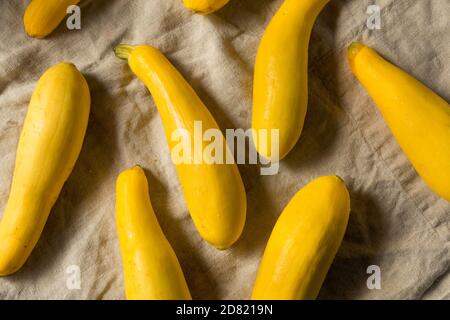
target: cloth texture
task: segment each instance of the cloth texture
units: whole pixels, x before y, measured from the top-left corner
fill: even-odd
[[[434,194],[418,176],[398,145],[373,102],[352,74],[347,64],[346,48],[353,41],[359,41],[376,49],[385,57],[423,82],[450,102],[450,0],[332,0],[319,16],[312,33],[309,50],[309,104],[303,133],[295,148],[280,164],[279,174],[261,177],[258,165],[239,165],[248,198],[247,221],[241,238],[231,249],[220,251],[203,241],[192,223],[169,151],[160,118],[150,94],[125,63],[114,56],[113,47],[120,43],[149,44],[160,48],[190,83],[214,116],[222,130],[229,128],[250,128],[251,122],[253,68],[258,44],[267,24],[281,4],[282,0],[233,0],[220,11],[206,16],[194,14],[184,8],[180,0],[85,0],[81,2],[81,30],[68,30],[65,20],[48,38],[40,40],[27,37],[23,27],[23,13],[29,1],[0,1],[0,217],[8,197],[19,135],[31,95],[37,81],[46,69],[62,61],[72,61],[87,78],[92,98],[90,119],[81,154],[50,215],[40,240],[23,268],[17,274],[0,278],[0,299],[124,299],[123,272],[115,221],[115,181],[120,172],[136,164],[145,168],[149,183],[151,201],[161,226],[177,255],[194,299],[246,299],[250,297],[262,253],[278,216],[291,198],[302,186],[321,175],[336,174],[345,180],[351,195],[351,215],[345,238],[320,292],[319,299],[450,299],[450,203]],[[381,290],[370,290],[367,286],[367,267],[377,264],[381,271]],[[374,3],[381,8],[381,29],[369,30],[367,8]],[[67,285],[72,264],[80,267],[81,289],[70,289]]]

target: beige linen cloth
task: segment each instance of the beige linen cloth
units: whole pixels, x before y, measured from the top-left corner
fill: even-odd
[[[166,142],[161,121],[150,94],[125,63],[114,56],[112,47],[122,42],[134,44],[147,43],[159,47],[180,70],[196,90],[222,128],[249,128],[251,119],[252,75],[257,46],[265,27],[282,2],[278,0],[233,0],[222,10],[210,16],[195,15],[184,9],[180,0],[94,0],[81,2],[82,30],[68,30],[64,23],[46,40],[29,39],[24,33],[22,18],[28,1],[4,1],[0,2],[0,216],[7,201],[14,163],[17,142],[30,97],[37,80],[47,68],[62,61],[73,61],[86,77],[91,90],[92,104],[89,125],[81,154],[52,211],[40,240],[25,266],[16,275],[0,278],[0,299],[124,299],[122,265],[115,225],[115,179],[121,171],[138,163],[146,169],[152,203],[163,230],[177,254],[193,297],[197,299],[247,299],[250,295],[262,253],[278,215],[298,189],[316,177],[336,173],[344,179],[351,193],[352,211],[345,238],[318,297],[324,299],[450,299],[450,204],[433,193],[417,175],[394,139],[371,99],[350,72],[346,60],[346,47],[355,39],[369,45],[428,85],[445,99],[450,102],[450,0],[332,0],[320,15],[313,32],[310,46],[309,107],[302,137],[290,155],[282,161],[278,175],[261,176],[257,165],[240,165],[248,199],[247,223],[240,239],[230,250],[218,251],[201,239],[190,218]],[[366,25],[368,5],[378,4],[382,11],[381,30],[369,30]],[[381,290],[368,290],[366,268],[377,264],[381,270]],[[80,266],[82,289],[72,290],[67,287],[67,268],[72,265]]]

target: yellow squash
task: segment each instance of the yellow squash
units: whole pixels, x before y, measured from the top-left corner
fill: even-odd
[[[185,7],[196,12],[204,14],[208,14],[218,10],[220,9],[227,4],[230,0],[183,0],[183,3]]]
[[[117,179],[116,210],[117,227],[124,269],[124,279],[127,299],[134,300],[189,300],[191,296],[180,265],[175,253],[160,227],[150,201],[147,180],[143,171],[140,167],[134,167],[121,173]]]
[[[269,24],[263,36],[257,52],[254,75],[253,94],[253,111],[252,116],[253,138],[256,148],[261,155],[274,161],[284,158],[295,145],[301,134],[307,109],[308,93],[308,51],[310,36],[316,18],[329,0],[286,0],[282,5]],[[275,159],[271,149],[271,130],[279,130],[279,159]],[[267,132],[267,143],[259,142],[258,137],[264,136]]]
[[[328,176],[319,178],[308,184],[293,197],[280,216],[273,230],[264,253],[259,270],[253,292],[252,299],[265,299],[310,300],[316,298],[328,271],[340,246],[347,226],[350,209],[350,203],[349,194],[343,181],[335,176]]]
[[[77,5],[81,0],[32,0],[25,11],[24,20],[25,31],[30,37],[43,38],[51,33],[61,22],[67,14],[67,8],[71,5]]]
[[[231,164],[209,163],[208,159],[201,156],[205,148],[205,142],[199,142],[202,148],[193,151],[188,161],[175,164],[189,211],[198,230],[202,237],[217,248],[222,249],[228,248],[239,238],[244,226],[246,215],[246,196],[244,187],[237,167],[233,160]],[[195,145],[195,121],[201,122],[202,130],[214,129],[219,130],[217,123],[195,92],[182,76],[160,51],[148,45],[134,46],[120,45],[115,50],[117,56],[128,60],[131,69],[146,85],[153,97],[163,122],[168,143],[171,150],[179,143],[171,139],[174,133],[183,131],[189,133],[189,140],[192,141],[191,146]],[[224,137],[220,133],[220,138],[225,149],[224,154],[230,152]]]
[[[55,202],[64,183],[70,175],[81,149],[88,121],[90,106],[90,95],[87,83],[82,75],[73,64],[61,63],[49,69],[42,75],[32,96],[19,141],[16,156],[16,161],[9,198],[0,225],[0,275],[5,276],[14,273],[23,265],[38,241],[51,209]]]
[[[366,89],[377,105],[396,139],[418,173],[431,189],[445,199],[450,202],[450,107],[448,103],[427,87],[405,72],[384,59],[374,50],[359,43],[354,43],[349,47],[348,55],[351,68],[353,72]]]

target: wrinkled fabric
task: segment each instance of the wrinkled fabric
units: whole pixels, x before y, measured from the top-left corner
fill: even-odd
[[[191,84],[214,116],[221,128],[249,128],[251,123],[252,78],[254,61],[259,41],[266,26],[282,2],[278,0],[233,0],[219,12],[208,16],[196,15],[184,9],[180,0],[86,0],[81,2],[81,30],[68,30],[64,22],[47,38],[43,40],[27,38],[23,28],[23,13],[29,1],[0,1],[0,10],[0,210],[1,216],[7,200],[13,171],[17,141],[35,83],[46,69],[62,61],[72,61],[86,77],[91,91],[92,103],[88,129],[80,156],[51,213],[40,240],[24,267],[16,275],[0,278],[0,299],[124,299],[122,263],[115,223],[115,179],[121,171],[139,163],[146,171],[152,203],[162,228],[177,254],[194,299],[249,299],[259,262],[275,221],[292,196],[305,184],[321,175],[336,174],[344,179],[351,193],[352,210],[345,238],[320,293],[320,299],[450,299],[450,204],[433,193],[418,176],[394,139],[373,102],[349,70],[346,59],[346,47],[353,41],[358,40],[370,46],[429,86],[450,102],[450,0],[332,0],[320,15],[311,37],[309,67],[309,105],[303,133],[295,148],[281,163],[278,175],[261,176],[258,165],[239,165],[248,198],[247,223],[240,239],[230,250],[218,251],[201,239],[190,218],[166,141],[161,121],[150,94],[125,63],[114,56],[113,47],[120,43],[151,44],[163,51]],[[367,8],[373,4],[379,5],[381,10],[381,30],[369,30]],[[367,268],[372,265],[379,266],[381,271],[381,290],[369,290]],[[74,289],[70,284],[73,269],[69,266],[79,266],[82,288]]]

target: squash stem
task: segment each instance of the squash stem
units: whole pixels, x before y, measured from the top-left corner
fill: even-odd
[[[114,52],[116,56],[117,57],[124,60],[128,60],[128,58],[133,50],[134,50],[134,46],[129,45],[125,44],[120,44],[114,48]]]

